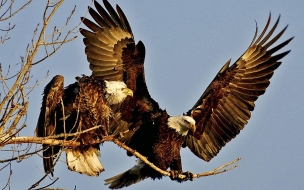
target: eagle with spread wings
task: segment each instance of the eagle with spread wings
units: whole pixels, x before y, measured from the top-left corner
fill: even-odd
[[[89,12],[95,23],[86,18],[81,18],[88,29],[79,29],[84,38],[85,51],[93,77],[109,81],[123,81],[133,92],[133,97],[126,97],[119,107],[111,106],[114,116],[109,125],[110,134],[119,134],[121,141],[144,156],[151,162],[161,169],[166,170],[170,167],[173,180],[181,181],[176,175],[183,173],[180,152],[181,147],[187,147],[197,156],[205,161],[209,161],[218,154],[223,147],[240,133],[250,118],[255,106],[254,102],[263,94],[270,83],[270,79],[281,63],[281,59],[290,52],[276,53],[289,43],[292,38],[276,45],[273,44],[284,34],[286,27],[275,35],[274,34],[279,22],[279,17],[269,31],[271,16],[270,16],[261,34],[257,35],[257,28],[253,39],[247,50],[230,67],[230,61],[226,62],[202,95],[190,110],[180,116],[170,116],[165,110],[161,109],[157,102],[150,96],[145,80],[144,67],[145,47],[142,41],[136,43],[129,23],[121,8],[117,5],[115,10],[107,0],[103,0],[104,7],[95,1],[94,3],[96,10],[89,8]],[[148,166],[139,159],[135,166],[127,171],[106,180],[106,184],[110,184],[109,188],[116,189],[131,185],[149,177],[153,179],[159,178],[163,176]],[[184,173],[191,178],[191,173]],[[126,152],[129,156],[133,154]]]

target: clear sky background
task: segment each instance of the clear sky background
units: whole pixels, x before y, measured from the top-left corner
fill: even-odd
[[[223,1],[197,1],[191,0],[185,1],[111,0],[112,5],[119,4],[125,13],[131,25],[136,41],[142,40],[146,48],[145,70],[147,83],[150,93],[163,109],[167,109],[170,115],[180,115],[191,108],[226,61],[232,58],[232,63],[246,50],[252,39],[255,31],[255,20],[260,32],[265,25],[270,11],[272,15],[272,25],[281,13],[281,19],[277,32],[289,24],[287,31],[281,38],[280,42],[295,35],[295,39],[282,51],[291,49],[291,53],[282,59],[283,63],[276,71],[266,92],[256,103],[256,108],[249,123],[239,135],[224,147],[218,155],[208,163],[196,157],[186,148],[181,151],[184,171],[198,173],[211,170],[238,157],[242,158],[237,169],[219,175],[196,179],[192,182],[179,183],[172,181],[167,177],[154,181],[147,179],[126,189],[134,190],[147,189],[224,189],[228,190],[237,189],[300,189],[304,187],[304,166],[303,161],[304,155],[303,140],[304,136],[303,111],[304,99],[303,75],[304,67],[303,63],[304,45],[304,3],[300,1],[262,0],[243,1],[239,0]],[[65,85],[73,83],[74,77],[83,74],[90,75],[81,34],[75,33],[79,38],[62,47],[56,54],[32,69],[33,80],[41,80],[49,70],[49,76],[44,83],[36,88],[30,95],[30,105],[27,117],[27,128],[21,132],[20,136],[33,136],[40,109],[43,89],[53,76],[59,74],[65,76]],[[124,150],[111,143],[105,143],[101,148],[101,160],[106,170],[97,177],[90,177],[69,171],[65,163],[65,157],[61,158],[62,162],[57,165],[54,173],[59,179],[52,187],[72,189],[76,186],[77,190],[88,189],[105,189],[104,180],[128,169],[135,164],[136,157],[127,157]],[[11,39],[0,47],[0,62],[4,70],[9,65],[20,68],[16,64],[20,63],[20,56],[24,56],[27,44],[31,42],[34,29],[39,22],[42,26],[42,14],[46,1],[33,1],[33,3],[10,21],[17,26],[10,35]],[[12,166],[11,189],[27,189],[44,175],[43,170],[42,159],[36,155],[19,163],[13,162]],[[51,23],[49,32],[53,29],[54,25],[62,26],[73,7],[77,5],[76,11],[72,18],[69,28],[74,27],[79,21],[79,17],[84,16],[91,1],[77,0],[64,2]],[[0,172],[0,188],[5,186],[9,172],[8,167]],[[0,159],[8,158],[5,153],[0,153]],[[46,179],[41,186],[48,184],[52,180]],[[0,27],[3,28],[8,25],[3,22]]]

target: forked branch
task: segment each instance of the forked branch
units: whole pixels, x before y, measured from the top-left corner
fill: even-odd
[[[63,137],[72,136],[76,136],[80,134],[85,133],[92,130],[97,128],[101,126],[96,126],[96,127],[79,132],[70,134],[62,134],[54,136],[44,137],[15,137],[5,142],[6,145],[9,144],[31,143],[42,144],[61,146],[68,147],[76,147],[81,145],[80,143],[73,140],[59,140],[55,138]],[[172,172],[168,171],[165,171],[159,168],[149,161],[147,158],[118,140],[115,136],[110,135],[108,136],[104,136],[102,140],[99,140],[93,143],[101,143],[106,141],[115,143],[115,144],[129,152],[130,152],[135,156],[141,160],[155,170],[165,176],[170,176]],[[238,162],[241,158],[238,158],[230,162],[224,164],[210,171],[204,172],[197,174],[193,174],[193,178],[198,178],[203,177],[220,174],[226,172],[235,168],[239,165],[234,163]],[[187,175],[179,174],[178,178],[182,179],[186,179]]]
[[[169,171],[165,171],[159,168],[149,161],[148,160],[145,156],[142,155],[138,152],[132,149],[126,145],[120,142],[118,139],[114,138],[115,139],[111,140],[113,142],[124,149],[131,153],[138,158],[155,170],[165,176],[171,176],[171,172]],[[215,175],[226,172],[235,168],[238,167],[238,164],[234,165],[233,164],[239,161],[242,158],[238,158],[230,162],[224,164],[210,171],[205,172],[197,174],[193,174],[193,178],[197,178],[204,177],[208,176]],[[187,178],[187,176],[179,173],[178,178],[183,179]]]

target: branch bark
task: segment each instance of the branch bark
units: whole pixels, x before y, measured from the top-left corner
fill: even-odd
[[[59,140],[54,138],[56,138],[69,136],[69,137],[78,135],[100,127],[101,126],[96,126],[96,127],[83,131],[71,134],[62,134],[54,136],[44,137],[15,137],[11,139],[5,143],[6,145],[11,144],[30,143],[41,144],[45,144],[55,146],[70,147],[74,147],[81,146],[81,144],[80,143],[73,140]],[[168,171],[165,171],[159,168],[149,161],[146,157],[142,155],[138,152],[132,149],[118,140],[115,136],[104,136],[102,140],[95,141],[94,143],[99,143],[106,142],[106,141],[115,143],[115,144],[129,152],[130,152],[135,156],[141,160],[155,170],[165,176],[170,176],[172,172]],[[198,178],[203,177],[220,174],[226,172],[235,168],[239,165],[234,163],[238,162],[241,158],[238,158],[230,162],[224,164],[210,171],[204,172],[197,174],[193,174],[193,178]],[[186,179],[188,177],[187,176],[183,174],[179,174],[178,178],[182,179]]]

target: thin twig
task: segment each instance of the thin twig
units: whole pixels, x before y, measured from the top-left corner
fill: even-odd
[[[0,21],[3,21],[8,19],[12,17],[22,10],[26,8],[32,1],[33,0],[30,0],[24,4],[18,9],[17,10],[12,12],[12,9],[14,1],[11,1],[10,5],[6,11],[0,16]],[[3,19],[4,15],[8,12],[10,12],[9,16],[8,16],[4,18]]]
[[[10,162],[11,161],[23,159],[21,158],[23,157],[36,154],[42,150],[43,149],[38,149],[40,150],[37,150],[33,152],[29,153],[19,156],[4,160],[0,160],[0,163]]]
[[[45,174],[42,178],[32,185],[29,189],[30,190],[38,186],[42,180],[43,181],[48,175],[49,174]],[[50,186],[56,182],[59,178],[58,176],[54,181],[47,185],[41,188],[40,188],[36,190],[43,189]]]

